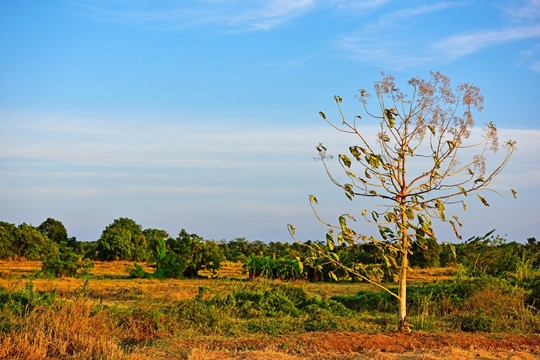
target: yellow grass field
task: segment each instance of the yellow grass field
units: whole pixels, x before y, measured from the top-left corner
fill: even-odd
[[[126,261],[96,261],[94,267],[90,271],[88,283],[85,279],[75,278],[33,278],[32,281],[35,289],[39,291],[51,291],[55,289],[60,296],[70,296],[79,291],[84,287],[84,291],[93,298],[111,302],[124,303],[143,298],[151,298],[155,300],[174,301],[194,297],[198,292],[200,286],[223,287],[229,287],[236,282],[247,279],[247,275],[242,274],[240,263],[225,262],[219,272],[215,274],[202,271],[200,279],[169,279],[165,280],[153,279],[129,279],[128,274],[128,269],[133,267],[134,262]],[[41,261],[24,261],[0,260],[0,286],[12,290],[17,290],[23,288],[30,277],[40,271]],[[336,295],[350,295],[361,289],[372,288],[364,283],[311,283],[304,281],[297,281],[292,284],[302,285],[310,294],[326,298]],[[427,282],[449,278],[455,274],[455,269],[412,269],[408,277],[411,282]],[[146,271],[153,271],[152,267],[140,263]]]
[[[241,272],[241,264],[227,262],[218,274],[202,273],[206,278],[178,280],[130,279],[126,270],[133,266],[133,262],[96,262],[88,278],[45,278],[36,276],[42,263],[27,261],[0,261],[0,287],[13,291],[24,289],[31,280],[35,291],[55,292],[60,299],[65,299],[66,303],[54,311],[34,310],[23,322],[19,331],[0,332],[0,359],[145,359],[230,360],[249,359],[273,359],[277,360],[324,359],[432,360],[439,359],[493,359],[530,360],[540,357],[540,338],[536,335],[447,333],[434,334],[418,331],[408,334],[391,332],[369,333],[345,331],[299,332],[283,335],[240,333],[236,335],[225,335],[221,332],[206,335],[184,328],[180,322],[177,326],[151,310],[193,298],[200,293],[200,288],[210,288],[213,293],[229,293],[232,289],[250,283]],[[350,295],[370,286],[363,283],[311,283],[299,281],[291,283],[302,287],[311,295],[326,299],[334,295]],[[455,273],[455,269],[411,269],[410,282],[427,282],[451,278]],[[102,311],[94,312],[94,304],[101,304]]]

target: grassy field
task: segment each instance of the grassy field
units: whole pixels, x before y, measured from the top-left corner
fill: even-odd
[[[391,301],[372,291],[372,287],[364,283],[321,283],[266,281],[247,281],[238,264],[228,263],[216,274],[203,274],[206,278],[180,280],[130,279],[127,270],[134,265],[130,262],[97,262],[88,277],[54,279],[39,276],[40,262],[0,261],[0,359],[418,359],[460,358],[465,359],[532,359],[540,357],[540,317],[536,309],[527,304],[528,293],[493,279],[476,282],[454,283],[456,269],[412,269],[410,277],[412,288],[411,293],[410,318],[415,330],[409,334],[395,333],[397,319]]]

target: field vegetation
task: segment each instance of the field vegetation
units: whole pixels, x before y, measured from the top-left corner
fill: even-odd
[[[461,267],[411,269],[409,300],[410,320],[415,330],[407,335],[395,332],[397,315],[393,300],[368,283],[347,281],[329,282],[288,281],[257,278],[251,281],[239,262],[224,262],[219,272],[201,271],[198,278],[174,279],[132,278],[129,273],[135,263],[128,261],[96,261],[86,276],[57,278],[43,275],[40,261],[5,260],[0,263],[0,359],[245,359],[258,358],[281,359],[348,359],[395,359],[416,358],[433,359],[443,356],[494,359],[503,354],[514,359],[531,359],[538,355],[540,320],[538,309],[539,273],[534,268],[521,281],[515,276],[495,277],[485,274],[474,278]],[[145,263],[144,270],[150,272],[154,269]]]
[[[531,359],[540,355],[540,244],[532,237],[525,243],[510,242],[492,233],[470,239],[451,248],[435,243],[430,248],[418,247],[410,259],[408,297],[410,333],[398,332],[396,300],[376,286],[332,267],[330,263],[305,261],[311,254],[308,246],[298,243],[266,243],[239,238],[229,241],[208,240],[182,230],[176,239],[158,229],[143,229],[132,220],[123,218],[114,221],[103,233],[112,232],[95,242],[84,243],[68,237],[59,221],[49,219],[38,227],[0,223],[0,327],[0,359],[389,359],[436,358]],[[381,268],[378,281],[387,288],[396,289],[395,275],[376,254],[376,247],[359,244],[355,246],[335,246],[334,251],[342,260]],[[105,240],[115,245],[102,254]]]

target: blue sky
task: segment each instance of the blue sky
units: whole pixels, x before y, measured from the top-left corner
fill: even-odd
[[[484,110],[476,116],[478,125],[492,121],[499,126],[501,137],[517,139],[519,149],[494,186],[498,189],[516,188],[518,200],[487,194],[491,207],[472,203],[462,216],[465,237],[484,234],[492,229],[511,240],[524,241],[527,237],[540,236],[537,205],[540,201],[540,114],[540,1],[454,1],[242,0],[110,0],[2,1],[0,5],[0,221],[38,225],[49,216],[64,222],[70,235],[82,240],[97,240],[105,227],[118,217],[131,217],[145,228],[163,228],[175,237],[182,227],[206,238],[291,241],[285,225],[294,223],[300,240],[324,238],[325,228],[317,223],[308,205],[308,194],[319,197],[321,213],[332,220],[343,211],[360,212],[365,204],[350,202],[325,176],[321,163],[313,160],[316,145],[322,140],[335,155],[355,142],[334,132],[318,116],[319,109],[335,116],[334,94],[342,96],[345,111],[350,117],[362,112],[354,96],[359,88],[370,89],[383,71],[392,73],[405,89],[407,79],[440,70],[455,82],[474,82],[485,97]],[[440,227],[440,240],[453,240],[447,227]]]

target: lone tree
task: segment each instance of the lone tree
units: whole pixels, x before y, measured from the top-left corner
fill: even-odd
[[[324,259],[351,274],[375,285],[394,296],[398,302],[399,327],[401,331],[408,330],[406,302],[408,259],[414,243],[425,248],[436,240],[431,220],[437,218],[451,225],[457,237],[461,238],[457,229],[462,226],[457,216],[447,216],[447,205],[461,203],[466,211],[464,197],[474,193],[485,206],[489,206],[488,201],[477,192],[484,190],[493,190],[490,185],[507,163],[515,148],[515,141],[508,141],[504,146],[506,153],[499,164],[489,170],[486,166],[486,154],[498,151],[497,129],[493,123],[487,124],[482,137],[471,136],[474,123],[473,111],[482,111],[483,99],[478,87],[466,82],[452,89],[450,79],[438,72],[431,72],[430,80],[425,80],[417,77],[408,81],[411,89],[409,95],[397,88],[392,75],[382,73],[382,80],[375,83],[374,90],[379,109],[376,113],[370,112],[367,106],[370,95],[363,89],[359,90],[358,97],[367,115],[379,123],[381,129],[372,143],[361,129],[367,123],[358,115],[351,121],[345,119],[341,107],[342,97],[334,96],[339,109],[341,125],[328,120],[324,112],[319,112],[320,116],[334,128],[340,132],[355,136],[359,145],[349,146],[350,155],[339,154],[338,160],[345,173],[345,181],[338,180],[330,169],[324,155],[327,149],[321,144],[317,147],[322,162],[331,181],[343,190],[350,201],[356,197],[375,198],[380,206],[374,211],[362,210],[361,215],[368,222],[378,227],[379,236],[365,235],[355,232],[347,222],[356,221],[351,214],[340,215],[338,224],[333,225],[323,220],[316,211],[317,198],[310,194],[310,204],[319,220],[329,227],[326,237],[327,246],[309,245],[315,258]],[[384,263],[382,267],[396,269],[398,281],[397,294],[379,283],[381,268],[360,264],[345,266],[334,251],[336,243],[344,246],[365,243],[375,244]],[[289,224],[289,230],[294,239],[295,229]],[[511,193],[515,198],[516,192],[511,189]]]

